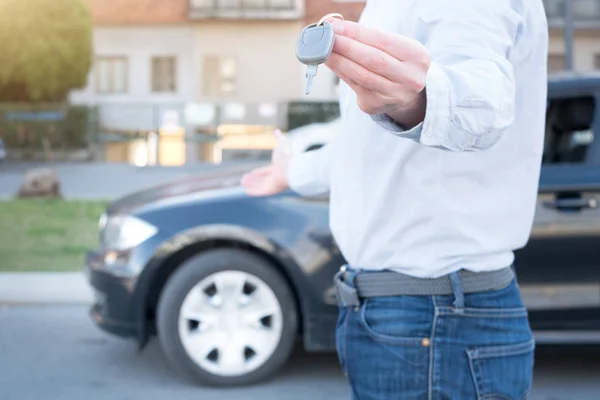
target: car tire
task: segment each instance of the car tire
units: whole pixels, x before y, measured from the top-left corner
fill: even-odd
[[[216,249],[200,253],[186,260],[169,278],[160,296],[157,312],[157,329],[158,339],[168,361],[184,376],[203,386],[240,386],[262,382],[272,377],[287,361],[293,350],[298,335],[298,318],[296,302],[288,284],[279,271],[260,257],[251,252],[237,249]],[[229,280],[240,286],[240,278],[247,279],[243,285],[241,298],[247,299],[249,306],[240,306],[243,311],[231,311],[239,302],[225,285]],[[240,372],[239,348],[251,338],[253,343],[243,348],[242,364],[253,366]],[[190,307],[197,304],[199,317],[194,317]],[[260,318],[263,309],[272,316]],[[213,350],[209,352],[212,342],[216,343]],[[270,321],[270,326],[265,325],[265,321]],[[224,361],[228,356],[229,364]],[[223,294],[219,294],[219,285]],[[192,317],[184,317],[191,313]]]

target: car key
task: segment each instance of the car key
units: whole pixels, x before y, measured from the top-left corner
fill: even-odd
[[[296,55],[299,61],[307,65],[306,76],[306,94],[310,93],[313,78],[317,75],[318,65],[324,63],[330,55],[334,45],[335,37],[333,27],[329,22],[320,22],[309,25],[304,28],[301,33],[297,43]]]

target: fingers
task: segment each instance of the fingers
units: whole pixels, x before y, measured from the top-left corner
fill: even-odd
[[[245,190],[248,195],[257,196],[264,195],[266,192],[265,187],[265,183],[266,177],[261,176],[257,175],[253,172],[249,173],[250,174],[245,174],[242,178],[240,183]]]
[[[291,143],[290,138],[286,136],[278,129],[275,130],[276,144],[273,150],[273,156],[276,157],[279,155],[288,156],[291,151]]]
[[[364,112],[372,115],[382,113],[385,108],[385,102],[381,95],[371,90],[364,88],[343,74],[338,72],[338,75],[342,81],[346,82],[357,95],[357,106]]]
[[[352,77],[352,81],[364,88],[384,94],[393,93],[395,90],[397,85],[388,79],[366,68],[353,60],[336,53],[332,53],[325,64],[335,73],[341,76]]]
[[[351,21],[342,21],[338,19],[331,19],[330,21],[334,28],[336,35],[348,38],[378,49],[401,61],[409,60],[417,63],[422,57],[424,62],[428,62],[428,58],[423,56],[424,50],[424,46],[417,41],[402,35],[383,31],[363,26]]]
[[[262,179],[264,177],[269,176],[272,172],[272,165],[268,165],[270,166],[267,166],[255,169],[246,174],[243,175],[242,180],[244,180],[247,182],[254,182],[254,181]]]
[[[242,176],[240,183],[248,195],[253,196],[267,196],[279,193],[285,190],[287,186],[287,183],[283,181],[281,177],[278,176],[277,169],[272,163],[271,165],[259,168],[256,169]]]
[[[410,111],[423,109],[425,101],[423,93],[430,64],[429,54],[423,45],[413,39],[400,35],[362,26],[356,23],[348,21],[330,20],[336,35],[333,50],[325,64],[345,82],[350,86],[357,96],[356,100],[359,108],[364,112],[372,115],[397,110]]]
[[[361,88],[357,83],[344,74],[338,71],[339,72],[335,72],[338,77],[347,84],[348,84],[353,91],[358,94],[358,92],[356,91],[365,90],[366,92],[366,89]]]
[[[423,91],[426,74],[421,72],[428,70],[429,64],[428,54],[421,45],[416,46],[411,39],[381,31],[362,27],[354,22],[347,25],[345,21],[337,21],[334,23],[352,27],[346,33],[351,32],[351,36],[337,35],[331,55],[326,63],[334,72],[346,75],[359,85],[377,92],[382,95],[394,97],[394,93],[405,91],[412,93]],[[415,48],[411,56],[417,59],[417,63],[411,60],[403,61],[385,51],[393,52],[402,48],[404,42]],[[361,35],[367,38],[364,42],[360,41]],[[376,41],[373,37],[380,37],[381,41]],[[386,45],[392,41],[396,41],[394,45]],[[373,44],[369,44],[369,40],[373,40]]]
[[[390,80],[396,82],[403,80],[408,73],[408,64],[402,62],[381,50],[350,38],[343,36],[338,36],[335,41],[334,46],[332,51],[332,55],[339,55],[360,65],[366,69]]]
[[[241,185],[245,187],[250,187],[254,186],[262,181],[266,177],[271,173],[271,166],[259,168],[252,171],[243,175],[241,179]]]

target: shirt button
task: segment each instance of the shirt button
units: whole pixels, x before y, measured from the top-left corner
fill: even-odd
[[[425,347],[429,347],[430,345],[430,340],[427,338],[423,338],[422,341],[422,346]]]

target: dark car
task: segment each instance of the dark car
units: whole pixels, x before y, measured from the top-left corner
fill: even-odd
[[[297,341],[309,352],[331,352],[335,350],[336,299],[331,280],[344,261],[328,229],[328,199],[301,198],[290,192],[263,198],[247,197],[237,183],[244,169],[222,167],[218,173],[178,182],[127,196],[110,204],[100,222],[100,246],[87,255],[87,271],[97,297],[90,314],[101,328],[114,334],[135,339],[143,347],[152,336],[157,336],[168,360],[183,374],[199,383],[225,386],[254,383],[274,375],[286,361]],[[600,211],[597,197],[600,193],[600,143],[597,139],[600,122],[600,76],[566,75],[550,79],[546,143],[535,222],[528,246],[516,252],[516,270],[538,344],[600,343]]]

